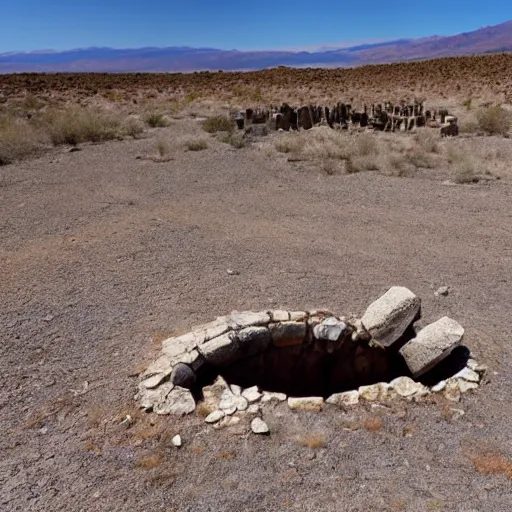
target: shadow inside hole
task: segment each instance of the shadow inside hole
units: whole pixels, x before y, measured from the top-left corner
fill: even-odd
[[[439,363],[429,371],[417,379],[423,384],[427,386],[432,386],[443,380],[450,378],[465,367],[470,356],[470,350],[464,346],[457,346],[448,357]]]
[[[399,376],[410,376],[410,372],[401,355],[354,342],[345,342],[337,349],[331,352],[320,350],[318,346],[305,346],[278,348],[272,347],[262,353],[234,362],[221,368],[203,367],[199,373],[193,391],[197,398],[201,398],[202,387],[212,383],[218,375],[222,375],[229,384],[236,384],[244,388],[257,385],[260,389],[271,392],[278,392],[297,397],[320,396],[326,398],[335,393],[356,389],[360,386],[383,382],[388,382]]]
[[[239,360],[223,367],[203,366],[192,389],[194,396],[198,401],[202,399],[202,388],[213,383],[219,374],[228,382],[246,388],[257,385],[261,390],[283,393],[294,397],[321,396],[326,398],[335,393],[357,389],[361,386],[390,381],[401,376],[411,377],[411,373],[401,355],[393,351],[388,351],[346,342],[341,348],[331,353],[318,351],[313,348],[305,349],[301,347],[273,348],[255,356]],[[452,376],[465,367],[470,355],[468,347],[460,346],[453,350],[447,358],[417,380],[429,387]]]

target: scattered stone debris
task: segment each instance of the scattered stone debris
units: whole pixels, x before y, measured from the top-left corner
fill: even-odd
[[[257,417],[252,420],[251,425],[251,429],[253,433],[258,434],[268,434],[269,432],[269,428],[267,424],[260,418]]]
[[[247,432],[248,422],[240,419],[254,416],[250,423],[251,431],[258,434],[269,433],[268,427],[260,417],[260,408],[266,404],[286,402],[289,408],[296,411],[320,412],[326,407],[351,408],[362,402],[372,403],[372,407],[398,399],[417,401],[432,393],[442,394],[447,400],[458,402],[463,394],[478,387],[487,368],[470,358],[464,368],[460,366],[433,385],[428,386],[417,380],[438,367],[462,341],[464,330],[456,320],[444,317],[418,331],[411,328],[420,315],[421,303],[419,298],[405,287],[393,287],[370,305],[361,319],[338,317],[326,310],[296,311],[273,310],[257,312],[235,312],[198,327],[186,334],[165,340],[162,344],[162,354],[141,376],[137,398],[142,408],[160,414],[186,415],[194,412],[196,405],[193,392],[197,382],[204,382],[203,372],[219,374],[214,381],[200,390],[202,406],[207,413],[205,422],[216,428],[230,427],[240,433]],[[308,383],[317,375],[324,379],[323,367],[308,368],[324,358],[331,362],[330,394],[310,396],[288,394],[262,389],[256,385],[244,387],[230,380],[229,384],[222,375],[229,376],[241,365],[240,375],[246,378],[248,371],[264,372],[273,371],[283,378],[290,378],[290,371],[280,367],[285,354],[294,354],[301,370],[299,380]],[[376,368],[397,365],[397,352],[401,355],[402,373],[374,373]],[[346,391],[349,382],[357,382],[358,377],[373,384],[357,386]],[[243,366],[244,360],[254,366]],[[378,379],[388,374],[389,379]]]
[[[240,274],[240,272],[236,270],[231,269],[227,269],[227,271],[226,271],[228,275],[236,276]]]
[[[434,293],[434,295],[438,297],[441,296],[448,296],[450,288],[447,286],[440,286]]]

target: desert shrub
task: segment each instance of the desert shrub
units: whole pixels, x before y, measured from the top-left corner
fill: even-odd
[[[356,140],[356,153],[360,156],[370,156],[378,154],[378,145],[377,141],[373,135],[367,134],[363,134]]]
[[[184,144],[186,148],[190,151],[199,151],[207,149],[208,145],[206,141],[203,139],[188,139],[190,140],[186,140]]]
[[[155,112],[151,112],[146,114],[144,119],[147,125],[153,128],[162,127],[167,127],[169,123],[163,114]]]
[[[415,148],[407,153],[407,157],[409,161],[414,167],[419,168],[432,168],[433,166],[427,154],[419,148]]]
[[[478,124],[481,130],[490,135],[506,135],[512,127],[512,118],[509,112],[497,105],[479,110],[477,114],[477,118]]]
[[[454,182],[458,184],[464,184],[473,183],[478,181],[472,162],[465,158],[458,162],[455,168]]]
[[[219,140],[224,143],[229,144],[236,149],[240,149],[246,146],[246,140],[243,134],[239,134],[231,133],[227,135],[220,138]]]
[[[415,135],[415,142],[425,151],[431,153],[439,153],[439,133],[434,133],[430,131],[424,130]]]
[[[19,120],[12,116],[2,116],[0,119],[0,165],[5,165],[32,155],[42,148],[45,142],[43,133],[41,133],[30,124],[25,121]]]
[[[387,174],[397,177],[403,177],[411,175],[410,167],[407,163],[406,158],[400,155],[391,155],[388,157],[387,168]]]
[[[470,110],[472,105],[472,99],[470,98],[467,99],[463,101],[463,106],[468,110]]]
[[[205,120],[202,124],[203,130],[209,133],[226,132],[232,132],[234,129],[234,122],[228,118],[223,116],[216,116]]]
[[[276,141],[274,145],[276,151],[286,154],[300,151],[301,147],[300,141],[296,137],[290,136],[285,136]]]
[[[459,129],[460,133],[477,133],[479,130],[479,124],[477,120],[475,119],[470,118],[466,118],[458,122]]]
[[[141,121],[135,118],[131,117],[126,120],[124,124],[123,129],[126,135],[136,138],[141,135],[144,131],[144,126]]]
[[[50,110],[43,115],[38,121],[40,128],[48,133],[53,145],[68,144],[74,145],[85,142],[93,142],[97,143],[120,138],[122,134],[120,119],[113,114],[92,109],[71,108],[62,110]]]

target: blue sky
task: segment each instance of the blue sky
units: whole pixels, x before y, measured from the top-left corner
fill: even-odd
[[[446,35],[467,31],[512,19],[512,0],[427,0],[423,2],[407,0],[283,0],[144,0],[0,0],[0,52],[51,49],[59,50],[92,46],[108,46],[118,48],[132,48],[146,46],[202,46],[226,49],[257,49],[310,48],[324,44],[362,42],[410,37],[420,37],[437,34]]]

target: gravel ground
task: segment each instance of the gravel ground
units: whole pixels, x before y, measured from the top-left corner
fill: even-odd
[[[237,150],[213,140],[204,152],[177,152],[173,160],[161,163],[135,157],[152,151],[162,129],[144,139],[88,146],[77,152],[59,150],[32,161],[0,168],[0,369],[4,380],[0,392],[0,486],[0,509],[7,511],[253,511],[286,510],[313,511],[508,512],[512,504],[511,373],[512,179],[476,185],[447,186],[442,180],[386,177],[375,173],[330,176],[273,160],[253,146]],[[367,305],[392,285],[406,285],[423,299],[423,324],[447,314],[466,327],[465,342],[477,360],[491,367],[485,386],[456,404],[434,399],[421,404],[397,404],[380,407],[359,406],[347,412],[329,408],[322,413],[291,413],[283,403],[263,410],[271,431],[269,438],[244,434],[238,426],[218,431],[206,426],[198,413],[184,419],[156,418],[136,411],[133,400],[137,374],[157,353],[160,340],[235,309],[295,309],[327,307],[340,314],[363,313]],[[448,297],[433,296],[440,285],[451,286]],[[169,440],[180,432],[184,446],[177,450]],[[133,423],[119,423],[129,413]]]

